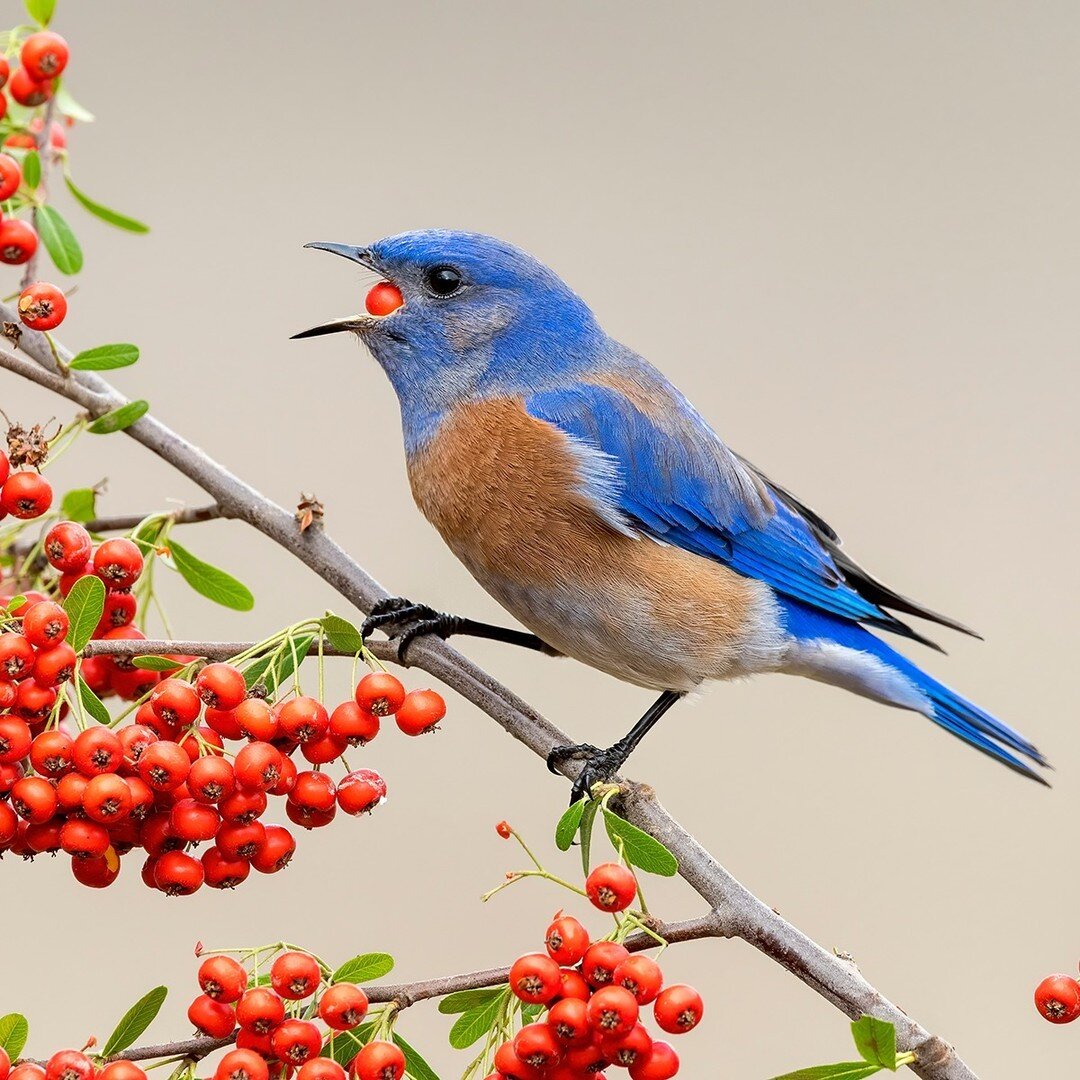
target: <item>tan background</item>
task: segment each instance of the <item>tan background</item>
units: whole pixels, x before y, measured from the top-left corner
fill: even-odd
[[[289,343],[290,332],[358,308],[364,280],[342,261],[300,249],[310,239],[362,242],[414,226],[456,226],[498,233],[536,252],[590,300],[606,327],[668,371],[733,445],[830,515],[859,557],[898,586],[981,628],[986,644],[949,637],[950,658],[919,658],[1038,740],[1059,767],[1053,792],[1025,783],[916,718],[803,682],[776,679],[723,688],[673,714],[634,762],[680,819],[745,882],[822,943],[852,952],[871,981],[959,1048],[983,1077],[1062,1076],[1077,1061],[1080,1030],[1049,1028],[1030,1006],[1036,981],[1077,961],[1075,819],[1080,749],[1075,707],[1077,226],[1078,14],[1073,3],[719,3],[715,5],[279,3],[61,3],[57,26],[75,46],[70,85],[101,121],[71,135],[75,174],[88,191],[153,223],[149,238],[123,236],[71,209],[88,260],[64,338],[75,347],[130,338],[145,355],[117,384],[282,503],[309,489],[327,501],[329,530],[394,590],[461,612],[501,618],[413,509],[404,482],[396,406],[382,374],[348,339]],[[108,893],[76,889],[62,860],[2,866],[5,925],[0,1009],[29,1012],[35,1053],[106,1033],[122,1009],[157,980],[178,988],[152,1035],[183,1034],[195,939],[234,945],[289,937],[336,958],[378,947],[397,953],[403,979],[495,964],[535,947],[561,896],[528,884],[481,909],[476,897],[519,861],[491,827],[508,816],[546,853],[566,787],[476,711],[455,699],[442,735],[412,742],[390,730],[364,756],[388,775],[393,798],[374,818],[303,836],[293,868],[235,892],[168,901],[142,887],[134,860]],[[681,1044],[687,1075],[756,1079],[850,1053],[844,1018],[776,967],[739,943],[672,948],[669,972],[707,992],[708,1024]],[[190,529],[186,543],[243,575],[260,597],[252,617],[235,616],[169,587],[176,628],[191,635],[258,635],[337,603],[328,587],[240,524]],[[646,694],[584,669],[488,645],[467,649],[577,736],[607,743],[647,704]],[[111,477],[107,511],[151,510],[198,493],[119,437],[87,443],[55,471],[69,485]],[[446,1019],[429,1007],[409,1012],[401,1028],[449,1078],[465,1063],[445,1046]],[[67,411],[4,376],[0,404],[25,420]],[[651,885],[656,909],[672,919],[700,911],[685,886]]]

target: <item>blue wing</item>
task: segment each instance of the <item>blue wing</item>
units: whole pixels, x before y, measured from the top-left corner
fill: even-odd
[[[894,593],[869,576],[842,552],[836,534],[816,515],[728,449],[686,399],[656,371],[639,361],[640,366],[534,394],[524,401],[527,412],[555,426],[579,442],[606,455],[614,467],[604,474],[603,502],[617,508],[630,527],[697,554],[723,562],[744,575],[766,582],[780,593],[824,612],[925,640],[887,611],[882,604],[966,629]]]

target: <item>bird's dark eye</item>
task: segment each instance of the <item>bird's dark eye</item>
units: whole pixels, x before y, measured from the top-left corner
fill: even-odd
[[[459,271],[450,266],[438,266],[428,270],[425,275],[425,283],[430,292],[438,296],[445,297],[450,296],[459,291],[463,283],[462,276]]]

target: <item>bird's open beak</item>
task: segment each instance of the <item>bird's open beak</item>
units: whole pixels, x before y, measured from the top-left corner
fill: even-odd
[[[339,332],[359,330],[370,323],[371,319],[363,315],[355,315],[334,320],[290,336],[292,340],[325,335]],[[369,250],[361,247],[328,242],[311,242],[303,246],[326,251],[346,258],[374,271]]]

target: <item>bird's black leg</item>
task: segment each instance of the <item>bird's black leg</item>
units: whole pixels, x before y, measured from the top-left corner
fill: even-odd
[[[427,605],[414,603],[402,597],[381,600],[373,608],[360,629],[364,640],[376,629],[381,629],[398,642],[398,658],[404,661],[409,645],[419,636],[434,635],[444,639],[454,635],[461,635],[485,638],[553,655],[561,655],[535,635],[527,632],[493,625],[462,617],[439,612]]]
[[[547,762],[550,770],[555,772],[557,763],[570,758],[583,760],[583,768],[574,783],[571,798],[572,803],[588,795],[595,784],[609,780],[617,773],[644,737],[669,709],[683,696],[682,692],[664,691],[625,736],[608,748],[602,750],[590,744],[555,747],[548,756]]]

